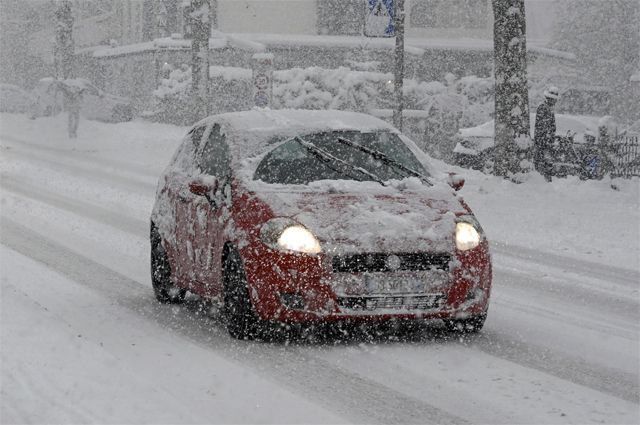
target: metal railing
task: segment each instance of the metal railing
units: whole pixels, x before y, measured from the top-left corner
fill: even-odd
[[[617,136],[614,141],[606,146],[605,150],[611,164],[611,177],[618,177],[625,178],[640,177],[640,145],[638,136]]]

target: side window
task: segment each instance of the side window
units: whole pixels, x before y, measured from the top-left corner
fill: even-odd
[[[212,129],[207,140],[204,145],[199,158],[198,164],[202,172],[209,175],[215,176],[221,179],[228,177],[230,160],[229,149],[225,135],[221,133],[220,125],[216,124]]]
[[[173,168],[185,172],[191,172],[195,167],[195,154],[201,142],[202,137],[207,126],[199,126],[193,128],[185,137],[173,161]]]

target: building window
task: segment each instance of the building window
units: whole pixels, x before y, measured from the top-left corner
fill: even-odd
[[[416,28],[455,28],[478,29],[486,28],[488,24],[488,17],[489,11],[488,4],[488,0],[413,0],[410,14],[410,26]]]

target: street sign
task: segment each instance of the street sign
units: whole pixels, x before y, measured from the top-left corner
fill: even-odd
[[[261,53],[252,55],[253,93],[253,101],[255,106],[262,108],[267,108],[271,106],[272,98],[273,76],[274,66],[273,64],[274,58],[273,54],[265,53]]]
[[[365,0],[365,20],[364,35],[371,37],[391,37],[395,36],[394,16],[394,0]]]

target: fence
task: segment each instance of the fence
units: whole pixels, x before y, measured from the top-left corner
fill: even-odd
[[[636,177],[640,177],[640,145],[638,136],[619,136],[608,147],[611,154],[610,159],[612,163],[611,177],[617,177],[627,178]]]

